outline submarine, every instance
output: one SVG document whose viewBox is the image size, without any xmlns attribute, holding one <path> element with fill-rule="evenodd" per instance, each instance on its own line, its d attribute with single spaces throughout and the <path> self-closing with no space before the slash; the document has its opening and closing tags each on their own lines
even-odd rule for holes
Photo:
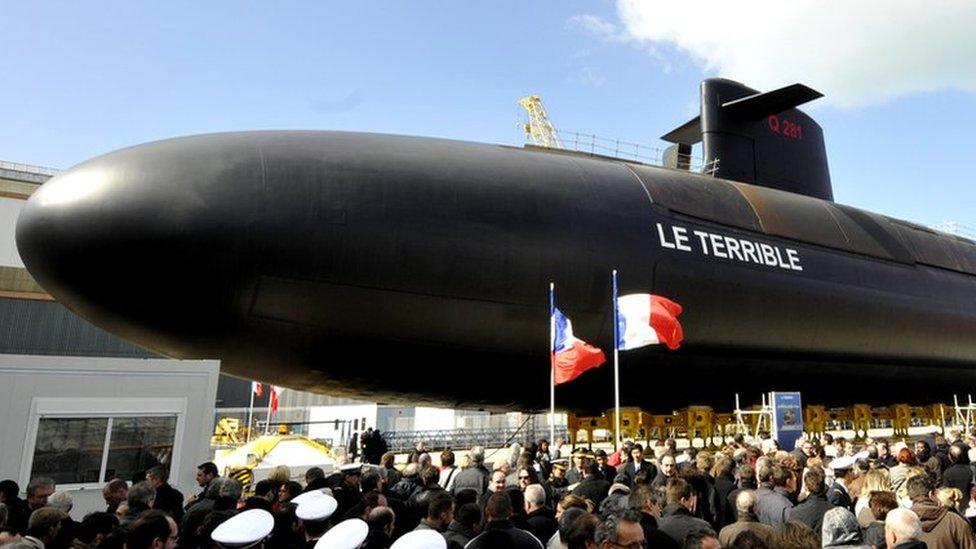
<svg viewBox="0 0 976 549">
<path fill-rule="evenodd" d="M 378 401 L 500 410 L 542 410 L 548 407 L 550 364 L 549 282 L 555 283 L 557 305 L 573 322 L 577 337 L 612 351 L 611 270 L 617 269 L 621 294 L 650 291 L 682 304 L 683 345 L 675 352 L 658 345 L 620 353 L 621 404 L 662 412 L 694 403 L 729 408 L 736 392 L 748 398 L 770 390 L 799 390 L 807 404 L 927 404 L 970 389 L 976 381 L 976 243 L 919 225 L 834 202 L 822 128 L 798 107 L 822 95 L 801 83 L 764 93 L 730 80 L 715 78 L 701 83 L 701 114 L 663 137 L 676 153 L 667 167 L 577 152 L 405 136 L 327 131 L 256 131 L 179 137 L 118 150 L 79 164 L 48 181 L 28 200 L 15 227 L 18 250 L 31 275 L 55 298 L 80 316 L 121 337 L 173 358 L 219 358 L 222 372 L 296 389 Z M 556 388 L 556 407 L 585 414 L 613 407 L 613 367 L 608 363 Z M 698 142 L 711 171 L 697 174 L 686 160 Z"/>
</svg>

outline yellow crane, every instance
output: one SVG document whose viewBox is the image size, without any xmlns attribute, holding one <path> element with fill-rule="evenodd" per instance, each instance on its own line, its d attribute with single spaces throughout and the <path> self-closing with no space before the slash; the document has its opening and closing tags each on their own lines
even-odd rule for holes
<svg viewBox="0 0 976 549">
<path fill-rule="evenodd" d="M 523 125 L 523 129 L 526 135 L 530 137 L 535 145 L 548 148 L 563 148 L 556 131 L 542 103 L 540 96 L 536 94 L 532 94 L 519 99 L 518 103 L 528 112 L 528 122 Z"/>
</svg>

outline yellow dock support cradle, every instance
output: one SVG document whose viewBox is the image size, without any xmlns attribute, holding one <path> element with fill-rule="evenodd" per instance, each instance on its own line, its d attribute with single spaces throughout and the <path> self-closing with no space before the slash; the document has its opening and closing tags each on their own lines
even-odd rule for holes
<svg viewBox="0 0 976 549">
<path fill-rule="evenodd" d="M 959 424 L 955 410 L 951 405 L 935 404 L 924 406 L 914 406 L 902 403 L 884 407 L 875 407 L 865 404 L 857 404 L 840 408 L 828 408 L 822 405 L 808 405 L 803 407 L 804 431 L 807 438 L 822 438 L 827 431 L 851 429 L 857 438 L 867 438 L 869 429 L 890 427 L 892 438 L 907 438 L 909 427 L 936 427 L 943 436 L 948 424 Z M 666 414 L 653 414 L 636 407 L 621 408 L 621 429 L 624 438 L 646 443 L 656 440 L 670 438 L 702 439 L 707 446 L 721 443 L 741 430 L 734 413 L 716 412 L 711 407 L 694 405 Z M 578 416 L 570 413 L 567 418 L 570 444 L 579 444 L 582 432 L 590 445 L 597 439 L 611 441 L 615 412 L 611 409 L 598 416 Z M 745 427 L 755 433 L 759 414 L 744 416 Z M 604 432 L 598 436 L 597 431 Z"/>
</svg>

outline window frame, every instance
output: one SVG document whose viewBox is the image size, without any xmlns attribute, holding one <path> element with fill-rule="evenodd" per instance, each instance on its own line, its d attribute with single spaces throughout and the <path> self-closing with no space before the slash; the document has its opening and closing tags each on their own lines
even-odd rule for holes
<svg viewBox="0 0 976 549">
<path fill-rule="evenodd" d="M 99 482 L 62 484 L 57 485 L 59 490 L 78 490 L 101 489 L 107 464 L 114 418 L 143 417 L 177 417 L 173 443 L 172 459 L 170 464 L 171 478 L 177 478 L 180 466 L 188 403 L 186 398 L 71 398 L 33 397 L 31 403 L 28 426 L 22 459 L 20 485 L 26 487 L 31 477 L 40 419 L 99 419 L 104 418 L 108 419 L 99 473 Z"/>
</svg>

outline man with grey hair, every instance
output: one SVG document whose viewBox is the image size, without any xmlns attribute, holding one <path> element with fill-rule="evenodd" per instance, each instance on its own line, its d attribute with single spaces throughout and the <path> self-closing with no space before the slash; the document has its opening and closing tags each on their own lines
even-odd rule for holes
<svg viewBox="0 0 976 549">
<path fill-rule="evenodd" d="M 207 487 L 204 498 L 196 503 L 186 511 L 179 529 L 181 538 L 179 546 L 191 547 L 197 542 L 196 533 L 198 528 L 209 513 L 215 511 L 235 510 L 242 494 L 242 486 L 237 480 L 227 477 L 217 477 L 212 479 Z"/>
<path fill-rule="evenodd" d="M 31 480 L 27 486 L 26 491 L 26 501 L 31 512 L 47 505 L 48 499 L 55 491 L 56 485 L 54 480 L 46 477 L 38 477 Z"/>
<path fill-rule="evenodd" d="M 609 517 L 597 527 L 594 538 L 597 547 L 603 549 L 643 547 L 646 542 L 643 529 L 640 524 L 640 514 L 632 509 L 627 509 Z"/>
<path fill-rule="evenodd" d="M 739 535 L 747 530 L 753 532 L 770 545 L 775 530 L 769 525 L 760 523 L 756 511 L 757 499 L 754 490 L 741 490 L 735 500 L 737 521 L 722 528 L 719 534 L 718 538 L 723 547 L 730 547 Z"/>
<path fill-rule="evenodd" d="M 480 496 L 486 492 L 491 472 L 485 467 L 484 462 L 485 457 L 483 447 L 476 446 L 471 449 L 469 455 L 472 465 L 456 474 L 452 492 L 456 497 L 462 490 L 469 489 L 473 489 Z"/>
<path fill-rule="evenodd" d="M 152 508 L 155 498 L 155 488 L 147 482 L 140 482 L 135 484 L 128 490 L 126 503 L 127 507 L 125 515 L 121 520 L 122 526 L 126 527 L 138 517 L 142 513 Z"/>
<path fill-rule="evenodd" d="M 525 487 L 524 493 L 526 516 L 526 529 L 541 541 L 548 541 L 558 529 L 558 523 L 552 510 L 545 506 L 546 496 L 544 488 L 539 484 L 531 484 Z"/>
<path fill-rule="evenodd" d="M 22 544 L 28 547 L 33 547 L 38 549 L 42 549 L 56 538 L 61 528 L 62 521 L 67 518 L 67 515 L 57 509 L 47 507 L 36 510 L 31 514 L 28 525 L 27 534 L 23 539 Z"/>
<path fill-rule="evenodd" d="M 912 510 L 897 508 L 888 512 L 885 521 L 885 539 L 888 547 L 894 549 L 924 549 L 928 546 L 918 538 L 922 535 L 921 523 L 917 515 Z"/>
<path fill-rule="evenodd" d="M 73 507 L 73 499 L 69 492 L 63 491 L 57 491 L 48 498 L 48 506 L 57 509 L 66 514 L 69 514 Z"/>
</svg>

